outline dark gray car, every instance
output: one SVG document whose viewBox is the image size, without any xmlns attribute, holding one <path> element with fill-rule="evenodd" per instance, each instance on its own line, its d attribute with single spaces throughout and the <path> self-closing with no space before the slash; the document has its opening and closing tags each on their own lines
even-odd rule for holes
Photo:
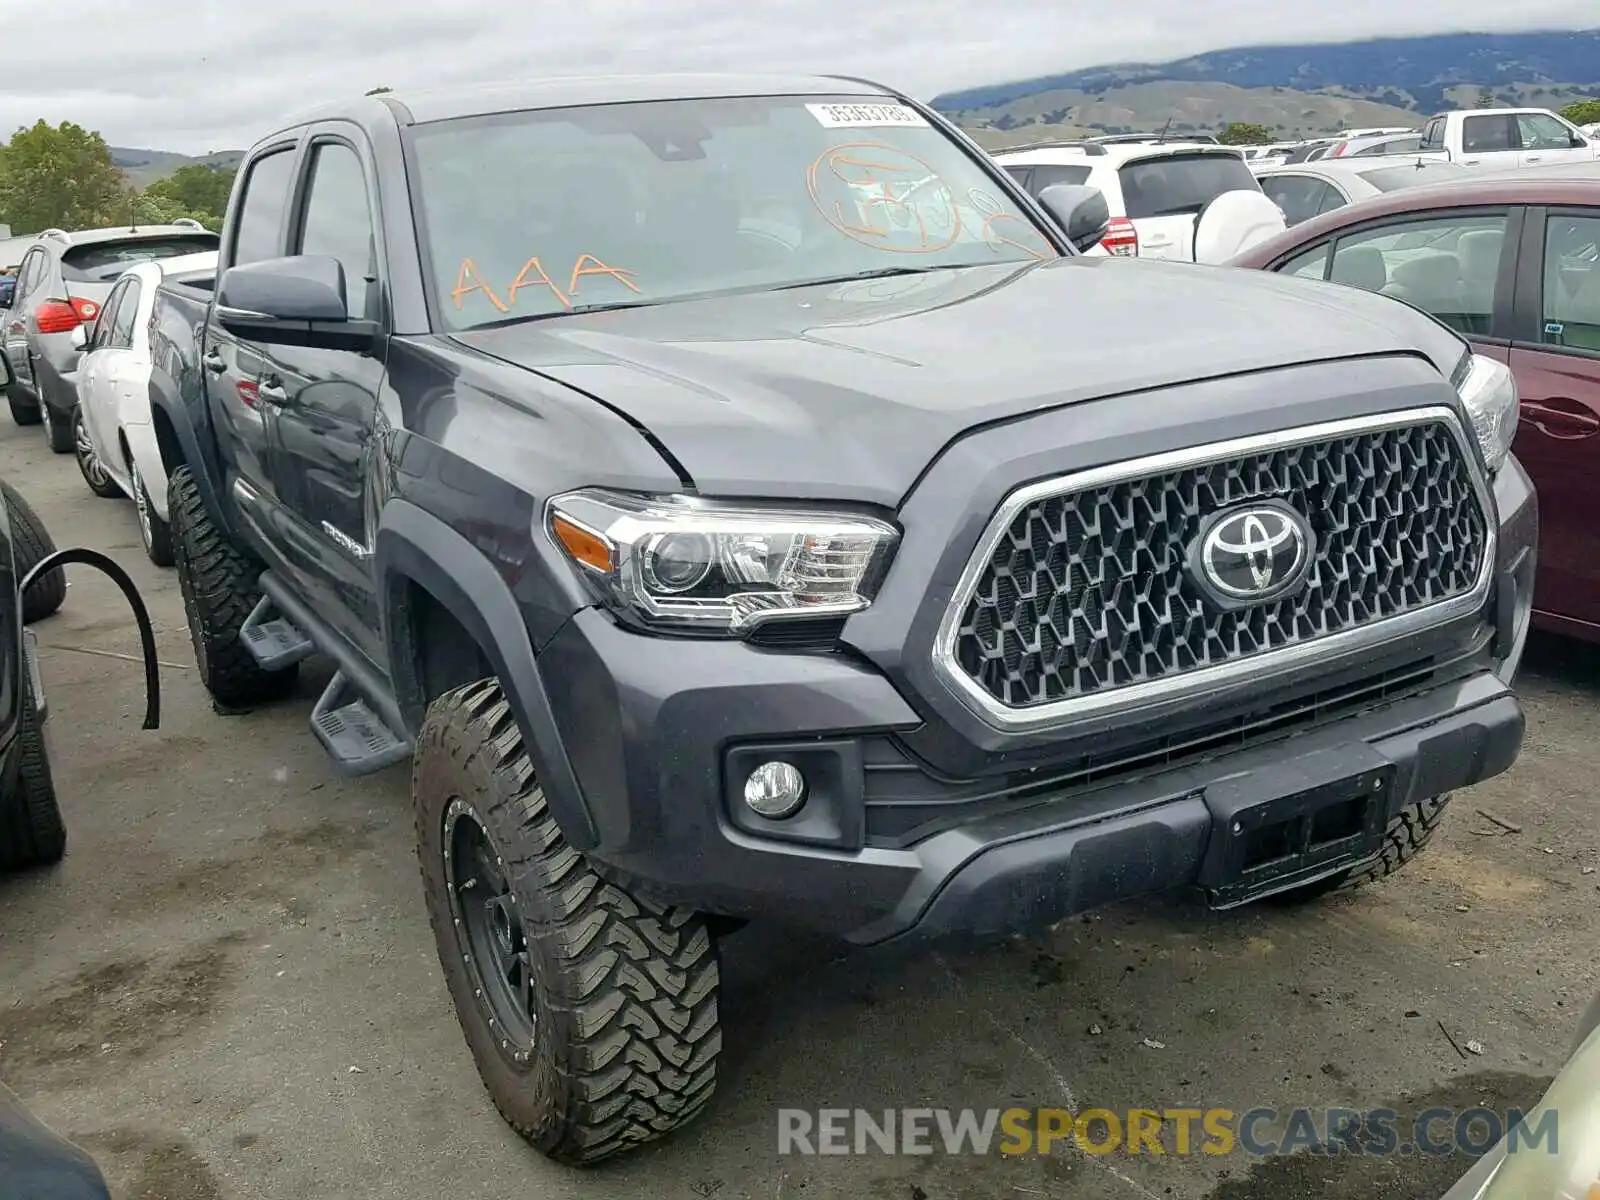
<svg viewBox="0 0 1600 1200">
<path fill-rule="evenodd" d="M 43 423 L 52 450 L 63 454 L 73 450 L 72 411 L 76 404 L 75 374 L 80 356 L 102 304 L 122 271 L 141 262 L 218 248 L 218 236 L 191 220 L 175 224 L 68 232 L 51 229 L 41 234 L 22 258 L 10 307 L 2 313 L 4 353 L 10 377 L 5 388 L 11 412 L 18 425 Z"/>
</svg>

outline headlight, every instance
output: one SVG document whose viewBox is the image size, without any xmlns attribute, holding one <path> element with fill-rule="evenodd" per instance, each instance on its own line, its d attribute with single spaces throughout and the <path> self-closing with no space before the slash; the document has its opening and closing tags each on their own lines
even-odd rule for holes
<svg viewBox="0 0 1600 1200">
<path fill-rule="evenodd" d="M 1458 390 L 1490 472 L 1496 473 L 1509 455 L 1516 431 L 1518 418 L 1518 395 L 1514 378 L 1508 366 L 1485 356 L 1473 354 L 1468 356 L 1465 374 L 1458 374 Z"/>
<path fill-rule="evenodd" d="M 644 496 L 598 490 L 575 491 L 550 499 L 545 513 L 548 534 L 579 567 L 599 596 L 623 616 L 649 625 L 741 634 L 760 624 L 781 619 L 854 613 L 868 606 L 899 535 L 893 526 L 868 516 L 717 503 L 690 496 Z"/>
</svg>

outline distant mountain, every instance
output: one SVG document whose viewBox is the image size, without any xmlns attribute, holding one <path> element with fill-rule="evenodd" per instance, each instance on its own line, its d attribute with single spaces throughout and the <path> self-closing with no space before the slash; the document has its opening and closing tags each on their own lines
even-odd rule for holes
<svg viewBox="0 0 1600 1200">
<path fill-rule="evenodd" d="M 1481 89 L 1500 99 L 1519 97 L 1531 84 L 1555 95 L 1600 91 L 1600 29 L 1577 32 L 1467 33 L 1344 43 L 1249 47 L 1221 50 L 1161 64 L 1139 63 L 1112 64 L 1043 77 L 947 93 L 933 99 L 934 107 L 949 113 L 1001 108 L 1044 92 L 1071 92 L 1096 97 L 1133 85 L 1149 83 L 1214 83 L 1246 89 L 1280 88 L 1309 93 L 1334 92 L 1424 114 L 1455 106 L 1450 94 L 1452 88 Z"/>
<path fill-rule="evenodd" d="M 238 150 L 216 151 L 202 156 L 191 156 L 173 152 L 150 149 L 119 147 L 114 146 L 110 148 L 113 162 L 136 187 L 143 188 L 160 179 L 168 177 L 181 167 L 189 165 L 204 165 L 222 168 L 236 168 L 242 159 L 244 151 Z"/>
</svg>

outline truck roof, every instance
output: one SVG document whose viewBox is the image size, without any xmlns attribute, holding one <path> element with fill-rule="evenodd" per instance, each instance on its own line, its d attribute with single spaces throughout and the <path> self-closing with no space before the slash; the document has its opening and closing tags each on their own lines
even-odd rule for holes
<svg viewBox="0 0 1600 1200">
<path fill-rule="evenodd" d="M 898 98 L 896 93 L 880 84 L 848 77 L 777 73 L 664 73 L 656 74 L 576 76 L 515 80 L 427 89 L 404 89 L 332 103 L 292 115 L 273 134 L 315 121 L 345 118 L 363 124 L 385 108 L 402 126 L 511 111 L 631 102 L 769 95 L 824 95 L 845 92 Z"/>
</svg>

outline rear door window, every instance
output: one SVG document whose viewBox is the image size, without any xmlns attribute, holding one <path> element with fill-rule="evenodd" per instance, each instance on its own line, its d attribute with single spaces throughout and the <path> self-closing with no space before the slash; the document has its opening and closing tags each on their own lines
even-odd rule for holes
<svg viewBox="0 0 1600 1200">
<path fill-rule="evenodd" d="M 1196 213 L 1219 195 L 1234 190 L 1260 191 L 1260 186 L 1241 157 L 1234 154 L 1194 153 L 1169 155 L 1127 163 L 1118 171 L 1127 216 L 1132 219 Z"/>
<path fill-rule="evenodd" d="M 1320 210 L 1323 199 L 1331 189 L 1323 180 L 1303 174 L 1283 174 L 1270 176 L 1260 181 L 1261 190 L 1283 211 L 1286 223 L 1292 226 L 1315 216 Z"/>
<path fill-rule="evenodd" d="M 1547 218 L 1541 339 L 1547 346 L 1600 355 L 1600 211 L 1593 216 L 1554 214 Z"/>
<path fill-rule="evenodd" d="M 1462 334 L 1483 336 L 1491 332 L 1507 218 L 1505 214 L 1464 213 L 1391 223 L 1341 238 L 1336 246 L 1330 278 L 1400 299 L 1434 316 Z"/>
<path fill-rule="evenodd" d="M 1463 122 L 1463 151 L 1468 154 L 1507 151 L 1517 148 L 1515 119 L 1507 114 L 1466 116 Z"/>
</svg>

